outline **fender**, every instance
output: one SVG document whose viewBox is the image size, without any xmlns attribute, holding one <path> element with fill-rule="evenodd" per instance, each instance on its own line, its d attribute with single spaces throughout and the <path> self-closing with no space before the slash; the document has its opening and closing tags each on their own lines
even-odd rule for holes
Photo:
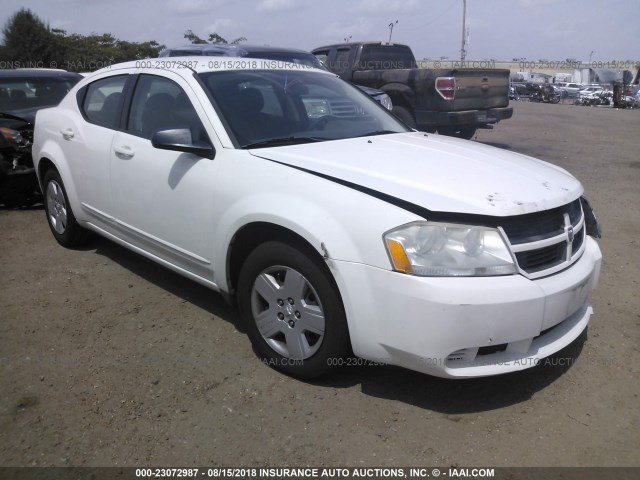
<svg viewBox="0 0 640 480">
<path fill-rule="evenodd" d="M 34 151 L 34 165 L 43 193 L 46 198 L 46 189 L 43 183 L 44 179 L 40 170 L 40 162 L 45 159 L 52 163 L 60 175 L 70 204 L 75 216 L 79 223 L 84 223 L 83 210 L 80 206 L 80 202 L 70 169 L 64 152 L 57 143 L 48 138 L 41 146 L 39 144 L 38 152 Z"/>
<path fill-rule="evenodd" d="M 409 105 L 413 110 L 415 107 L 415 91 L 407 85 L 395 82 L 381 85 L 379 88 L 390 96 L 395 106 L 396 102 L 400 107 L 403 103 Z"/>
<path fill-rule="evenodd" d="M 382 232 L 421 218 L 415 214 L 378 198 L 367 196 L 356 190 L 300 170 L 256 157 L 245 158 L 243 162 L 231 160 L 224 165 L 225 177 L 235 177 L 248 169 L 253 172 L 252 181 L 240 183 L 219 181 L 220 198 L 234 198 L 233 203 L 221 206 L 215 217 L 219 219 L 212 231 L 222 233 L 214 242 L 214 251 L 212 257 L 214 268 L 214 282 L 228 292 L 226 265 L 230 245 L 237 232 L 247 225 L 256 222 L 265 222 L 284 228 L 300 236 L 309 242 L 321 257 L 327 254 L 330 260 L 366 264 L 389 270 L 390 265 L 382 237 Z M 375 212 L 376 219 L 384 225 L 373 227 L 367 212 Z M 276 191 L 269 186 L 282 182 L 284 187 Z"/>
</svg>

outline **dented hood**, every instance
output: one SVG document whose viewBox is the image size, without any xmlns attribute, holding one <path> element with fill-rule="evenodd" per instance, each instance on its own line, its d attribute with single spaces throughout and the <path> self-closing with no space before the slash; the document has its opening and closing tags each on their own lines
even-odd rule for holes
<svg viewBox="0 0 640 480">
<path fill-rule="evenodd" d="M 280 147 L 256 149 L 250 151 L 253 155 L 354 185 L 377 191 L 433 211 L 499 216 L 519 215 L 554 208 L 568 203 L 579 197 L 584 192 L 580 182 L 563 169 L 530 157 L 477 143 L 438 135 L 413 132 Z"/>
</svg>

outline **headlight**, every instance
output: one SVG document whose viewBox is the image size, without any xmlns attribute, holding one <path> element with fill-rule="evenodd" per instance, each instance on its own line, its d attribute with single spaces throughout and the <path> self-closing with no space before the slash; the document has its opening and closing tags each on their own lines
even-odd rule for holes
<svg viewBox="0 0 640 480">
<path fill-rule="evenodd" d="M 383 94 L 376 96 L 376 100 L 383 106 L 387 109 L 389 110 L 393 110 L 393 105 L 390 97 L 386 94 Z"/>
<path fill-rule="evenodd" d="M 0 138 L 3 139 L 6 144 L 15 148 L 21 147 L 26 145 L 27 141 L 24 139 L 19 131 L 4 127 L 0 127 Z"/>
<path fill-rule="evenodd" d="M 517 270 L 514 260 L 501 234 L 497 229 L 484 227 L 424 222 L 420 222 L 403 226 L 386 233 L 384 237 L 385 245 L 394 268 L 396 271 L 419 276 L 490 276 L 515 274 Z"/>
</svg>

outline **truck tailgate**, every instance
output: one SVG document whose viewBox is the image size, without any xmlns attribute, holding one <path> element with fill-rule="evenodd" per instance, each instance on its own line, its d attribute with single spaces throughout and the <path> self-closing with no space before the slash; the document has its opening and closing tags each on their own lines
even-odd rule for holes
<svg viewBox="0 0 640 480">
<path fill-rule="evenodd" d="M 407 98 L 415 107 L 416 111 L 452 112 L 483 110 L 507 107 L 509 103 L 508 93 L 510 72 L 506 69 L 417 69 L 364 70 L 353 72 L 351 80 L 355 84 L 367 86 L 385 91 L 397 89 L 400 84 L 400 90 L 407 87 L 413 91 Z M 445 99 L 435 91 L 435 83 L 437 77 L 456 77 L 456 88 L 454 100 Z"/>
<path fill-rule="evenodd" d="M 509 71 L 505 69 L 456 69 L 449 72 L 447 76 L 453 76 L 456 80 L 456 88 L 454 101 L 450 101 L 451 111 L 473 110 L 493 108 L 507 107 L 509 102 L 508 98 L 509 82 Z"/>
</svg>

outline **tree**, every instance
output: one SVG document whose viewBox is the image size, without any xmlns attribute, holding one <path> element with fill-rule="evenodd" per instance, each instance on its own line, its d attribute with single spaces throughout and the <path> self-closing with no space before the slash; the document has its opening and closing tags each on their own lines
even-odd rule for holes
<svg viewBox="0 0 640 480">
<path fill-rule="evenodd" d="M 189 40 L 193 44 L 238 44 L 244 41 L 248 41 L 246 37 L 240 37 L 235 39 L 230 42 L 223 37 L 216 33 L 210 33 L 208 37 L 208 41 L 205 40 L 196 35 L 193 31 L 189 29 L 184 33 L 184 38 Z"/>
<path fill-rule="evenodd" d="M 58 60 L 56 51 L 59 47 L 56 36 L 51 32 L 47 25 L 29 9 L 22 8 L 8 19 L 2 31 L 3 36 L 4 52 L 6 60 L 28 64 L 35 64 L 39 62 L 46 64 Z"/>
<path fill-rule="evenodd" d="M 184 38 L 188 39 L 192 44 L 205 44 L 208 42 L 195 34 L 194 34 L 192 30 L 187 30 L 184 35 Z"/>
<path fill-rule="evenodd" d="M 165 47 L 153 40 L 141 43 L 120 40 L 109 33 L 85 35 L 69 34 L 64 29 L 51 29 L 31 11 L 23 8 L 10 18 L 2 31 L 5 46 L 0 46 L 0 59 L 19 63 L 20 67 L 27 65 L 64 68 L 71 71 L 91 71 L 115 63 L 158 56 L 159 52 Z"/>
</svg>

